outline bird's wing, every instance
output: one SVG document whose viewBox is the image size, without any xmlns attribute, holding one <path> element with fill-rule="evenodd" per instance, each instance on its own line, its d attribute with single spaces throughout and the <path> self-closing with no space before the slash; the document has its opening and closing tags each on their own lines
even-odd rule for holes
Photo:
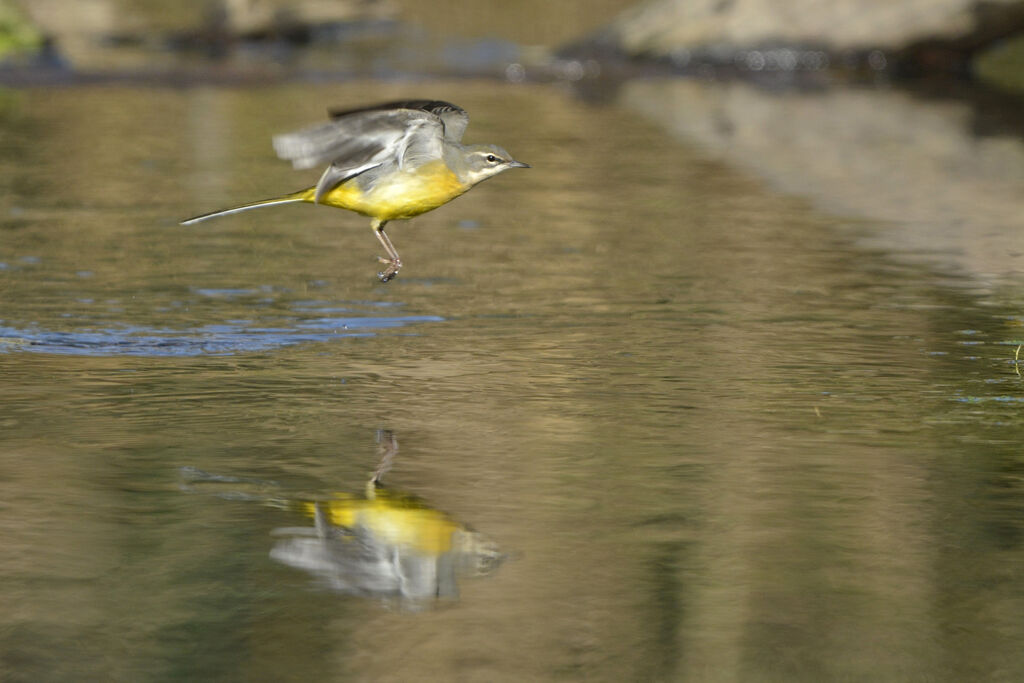
<svg viewBox="0 0 1024 683">
<path fill-rule="evenodd" d="M 331 163 L 317 183 L 315 201 L 345 180 L 385 164 L 393 163 L 399 168 L 412 168 L 441 157 L 442 137 L 451 139 L 450 132 L 457 132 L 460 138 L 469 118 L 462 109 L 448 103 L 423 100 L 393 103 L 349 111 L 331 111 L 332 120 L 296 132 L 273 137 L 273 145 L 279 157 L 290 161 L 298 169 L 310 168 L 325 163 Z"/>
<path fill-rule="evenodd" d="M 329 115 L 335 120 L 368 112 L 394 110 L 402 110 L 423 111 L 438 117 L 443 125 L 445 138 L 453 142 L 460 142 L 469 121 L 468 113 L 459 106 L 445 101 L 420 99 L 390 102 L 352 110 L 345 110 L 334 108 L 329 110 Z"/>
</svg>

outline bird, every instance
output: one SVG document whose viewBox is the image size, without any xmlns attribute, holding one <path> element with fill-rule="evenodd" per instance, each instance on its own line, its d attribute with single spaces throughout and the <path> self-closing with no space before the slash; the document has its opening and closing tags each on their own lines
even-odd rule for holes
<svg viewBox="0 0 1024 683">
<path fill-rule="evenodd" d="M 391 221 L 412 218 L 442 206 L 487 179 L 513 168 L 530 168 L 528 164 L 515 160 L 504 148 L 490 144 L 463 145 L 461 141 L 470 118 L 463 108 L 446 101 L 421 99 L 382 103 L 355 109 L 328 109 L 329 120 L 291 133 L 273 136 L 273 148 L 279 157 L 292 163 L 295 169 L 308 169 L 328 164 L 315 185 L 299 191 L 206 213 L 180 222 L 185 225 L 263 207 L 302 202 L 337 207 L 370 217 L 371 228 L 388 256 L 377 258 L 385 267 L 377 276 L 382 283 L 395 278 L 404 263 L 383 228 Z"/>
</svg>

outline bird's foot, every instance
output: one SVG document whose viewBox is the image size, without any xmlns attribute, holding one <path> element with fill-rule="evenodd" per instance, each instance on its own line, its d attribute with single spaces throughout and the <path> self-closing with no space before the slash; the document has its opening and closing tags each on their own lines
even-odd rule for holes
<svg viewBox="0 0 1024 683">
<path fill-rule="evenodd" d="M 387 282 L 394 278 L 402 267 L 402 263 L 400 259 L 390 259 L 382 257 L 378 257 L 378 261 L 386 265 L 386 268 L 377 274 L 381 282 Z"/>
</svg>

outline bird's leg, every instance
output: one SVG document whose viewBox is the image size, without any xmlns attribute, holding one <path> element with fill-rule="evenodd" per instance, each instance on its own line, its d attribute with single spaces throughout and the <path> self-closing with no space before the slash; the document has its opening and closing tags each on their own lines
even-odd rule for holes
<svg viewBox="0 0 1024 683">
<path fill-rule="evenodd" d="M 392 468 L 394 459 L 398 451 L 398 444 L 397 439 L 393 433 L 389 430 L 380 429 L 377 434 L 378 449 L 380 453 L 380 461 L 370 480 L 367 485 L 367 499 L 373 499 L 378 488 L 383 487 L 381 480 L 384 475 Z"/>
<path fill-rule="evenodd" d="M 374 219 L 372 224 L 375 234 L 388 254 L 388 258 L 378 257 L 378 260 L 388 266 L 377 275 L 382 282 L 387 282 L 395 276 L 401 268 L 402 264 L 400 257 L 383 229 L 387 222 Z"/>
</svg>

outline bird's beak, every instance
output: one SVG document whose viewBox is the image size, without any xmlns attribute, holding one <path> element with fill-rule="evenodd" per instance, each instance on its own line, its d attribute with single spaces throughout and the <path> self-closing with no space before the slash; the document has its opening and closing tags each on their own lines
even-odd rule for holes
<svg viewBox="0 0 1024 683">
<path fill-rule="evenodd" d="M 530 165 L 523 162 L 513 160 L 508 163 L 508 167 L 519 168 L 530 168 Z"/>
</svg>

